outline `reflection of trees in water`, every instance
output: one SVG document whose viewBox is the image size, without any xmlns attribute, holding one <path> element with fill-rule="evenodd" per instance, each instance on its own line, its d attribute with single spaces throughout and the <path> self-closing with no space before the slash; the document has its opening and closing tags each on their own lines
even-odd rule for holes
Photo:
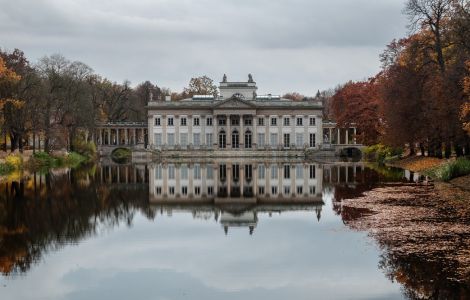
<svg viewBox="0 0 470 300">
<path fill-rule="evenodd" d="M 379 263 L 379 268 L 383 270 L 389 280 L 401 283 L 404 294 L 408 299 L 469 299 L 470 295 L 470 278 L 456 282 L 456 274 L 448 270 L 456 268 L 456 264 L 450 261 L 438 258 L 430 259 L 431 258 L 424 259 L 415 255 L 392 253 L 386 250 L 384 250 Z"/>
<path fill-rule="evenodd" d="M 101 228 L 112 228 L 124 222 L 130 226 L 136 212 L 140 212 L 150 219 L 154 218 L 154 213 L 148 204 L 148 187 L 143 186 L 139 189 L 115 189 L 94 180 L 92 174 L 83 170 L 72 171 L 56 175 L 49 173 L 42 175 L 34 174 L 31 178 L 14 182 L 0 183 L 0 269 L 2 273 L 7 274 L 26 271 L 46 253 L 60 248 L 67 244 L 74 244 L 87 237 L 97 234 Z"/>
</svg>

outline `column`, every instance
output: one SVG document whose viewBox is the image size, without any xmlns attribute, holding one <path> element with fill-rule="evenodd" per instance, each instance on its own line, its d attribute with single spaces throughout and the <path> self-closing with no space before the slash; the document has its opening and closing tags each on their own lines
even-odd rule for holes
<svg viewBox="0 0 470 300">
<path fill-rule="evenodd" d="M 296 125 L 296 117 L 295 115 L 291 115 L 290 118 L 291 135 L 290 140 L 290 144 L 296 144 L 296 133 L 295 129 Z"/>
<path fill-rule="evenodd" d="M 148 143 L 150 147 L 154 146 L 155 145 L 154 136 L 154 127 L 155 123 L 154 118 L 153 116 L 148 116 L 148 138 Z M 127 144 L 127 128 L 125 131 L 125 144 Z"/>
<path fill-rule="evenodd" d="M 215 115 L 213 117 L 213 125 L 214 129 L 213 134 L 213 144 L 212 146 L 216 149 L 217 149 L 218 141 L 218 134 L 219 136 L 218 129 L 218 117 L 219 116 Z"/>
<path fill-rule="evenodd" d="M 227 128 L 226 137 L 226 147 L 229 148 L 233 148 L 231 136 L 232 136 L 231 129 L 231 115 L 225 115 L 226 119 Z"/>
<path fill-rule="evenodd" d="M 163 115 L 162 118 L 162 145 L 166 145 L 167 143 L 167 119 L 166 115 Z"/>
<path fill-rule="evenodd" d="M 112 145 L 112 143 L 111 130 L 112 129 L 108 128 L 108 145 Z"/>
<path fill-rule="evenodd" d="M 329 141 L 331 145 L 333 143 L 332 134 L 332 128 L 329 128 Z"/>
<path fill-rule="evenodd" d="M 126 127 L 125 132 L 125 144 L 127 145 L 131 144 L 129 143 L 128 134 L 128 130 Z M 153 145 L 154 142 L 153 139 L 153 134 L 151 135 L 149 135 L 149 144 L 150 142 L 151 140 Z M 151 126 L 150 128 L 149 126 L 151 132 L 153 133 L 153 126 Z"/>
<path fill-rule="evenodd" d="M 308 115 L 304 115 L 303 118 L 303 122 L 302 124 L 304 128 L 304 136 L 303 140 L 304 144 L 307 144 L 307 147 L 310 147 L 310 139 L 308 130 L 309 124 L 309 117 Z M 321 133 L 321 136 L 323 136 L 323 133 Z"/>
<path fill-rule="evenodd" d="M 193 128 L 193 124 L 194 120 L 192 115 L 189 115 L 188 118 L 188 145 L 194 144 L 193 143 L 192 132 Z"/>
<path fill-rule="evenodd" d="M 257 149 L 258 139 L 257 124 L 257 120 L 258 122 L 256 115 L 251 115 L 252 119 L 252 126 L 253 130 L 252 137 L 252 147 L 253 149 Z M 256 196 L 256 193 L 255 194 Z"/>
<path fill-rule="evenodd" d="M 269 115 L 266 115 L 265 118 L 265 145 L 270 145 L 270 130 L 269 132 L 270 124 L 270 120 Z"/>
<path fill-rule="evenodd" d="M 282 145 L 281 149 L 283 146 L 283 136 L 282 125 L 284 120 L 282 115 L 278 115 L 277 125 L 278 129 L 278 144 L 280 144 Z"/>
<path fill-rule="evenodd" d="M 239 144 L 241 149 L 242 149 L 246 146 L 245 145 L 244 141 L 245 143 L 244 135 L 245 137 L 244 126 L 244 120 L 243 115 L 239 115 L 240 125 L 240 131 Z"/>
<path fill-rule="evenodd" d="M 349 132 L 349 128 L 346 128 L 345 131 L 345 143 L 348 144 L 349 144 L 349 136 L 348 138 Z"/>
<path fill-rule="evenodd" d="M 116 128 L 116 144 L 119 145 L 120 145 L 120 138 L 119 133 L 120 129 L 118 128 Z"/>
<path fill-rule="evenodd" d="M 174 117 L 175 135 L 175 145 L 180 145 L 180 128 L 181 122 L 180 117 L 179 115 L 175 115 Z M 188 123 L 188 120 L 187 121 Z"/>
<path fill-rule="evenodd" d="M 356 133 L 357 135 L 357 129 L 358 128 L 354 127 L 354 132 L 353 143 L 356 144 L 357 144 Z"/>
<path fill-rule="evenodd" d="M 337 144 L 340 144 L 341 142 L 340 136 L 341 134 L 341 129 L 339 128 L 337 128 L 337 133 L 338 139 Z"/>
<path fill-rule="evenodd" d="M 204 115 L 202 115 L 200 120 L 201 124 L 200 123 L 201 129 L 201 133 L 200 142 L 201 146 L 206 145 L 206 125 L 207 121 L 206 120 L 206 116 Z"/>
</svg>

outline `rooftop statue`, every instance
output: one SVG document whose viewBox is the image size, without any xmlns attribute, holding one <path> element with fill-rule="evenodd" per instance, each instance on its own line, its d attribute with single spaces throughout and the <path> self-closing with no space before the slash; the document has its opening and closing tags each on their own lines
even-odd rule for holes
<svg viewBox="0 0 470 300">
<path fill-rule="evenodd" d="M 225 82 L 223 83 L 227 82 L 227 77 L 225 73 L 223 76 L 223 78 L 222 82 Z"/>
<path fill-rule="evenodd" d="M 248 82 L 252 83 L 253 82 L 254 82 L 253 78 L 251 74 L 248 74 Z"/>
</svg>

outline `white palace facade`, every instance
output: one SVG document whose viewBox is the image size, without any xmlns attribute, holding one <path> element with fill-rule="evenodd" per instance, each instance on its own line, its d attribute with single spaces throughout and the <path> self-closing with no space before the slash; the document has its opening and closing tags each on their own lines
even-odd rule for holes
<svg viewBox="0 0 470 300">
<path fill-rule="evenodd" d="M 261 96 L 257 95 L 257 87 L 250 74 L 247 82 L 228 82 L 225 75 L 219 86 L 220 95 L 216 97 L 209 95 L 196 95 L 190 98 L 179 101 L 150 101 L 148 107 L 148 147 L 157 150 L 198 150 L 243 151 L 274 150 L 279 151 L 294 150 L 319 149 L 323 141 L 322 106 L 321 102 L 315 101 L 303 101 L 297 102 L 277 96 L 269 95 Z"/>
</svg>

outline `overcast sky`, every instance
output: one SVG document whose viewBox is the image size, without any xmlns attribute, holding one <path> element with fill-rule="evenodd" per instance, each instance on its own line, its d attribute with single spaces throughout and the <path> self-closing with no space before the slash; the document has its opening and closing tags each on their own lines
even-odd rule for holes
<svg viewBox="0 0 470 300">
<path fill-rule="evenodd" d="M 330 88 L 349 80 L 361 80 L 373 75 L 380 69 L 379 54 L 392 39 L 406 36 L 406 17 L 401 13 L 405 0 L 14 0 L 0 0 L 0 48 L 11 50 L 18 47 L 34 62 L 42 56 L 59 53 L 72 60 L 80 60 L 94 69 L 96 73 L 118 82 L 128 79 L 135 85 L 145 80 L 179 91 L 186 85 L 192 76 L 207 75 L 218 82 L 224 73 L 233 81 L 247 80 L 247 74 L 251 73 L 258 84 L 259 94 L 268 93 L 279 94 L 291 91 L 312 95 L 318 90 Z"/>
</svg>

